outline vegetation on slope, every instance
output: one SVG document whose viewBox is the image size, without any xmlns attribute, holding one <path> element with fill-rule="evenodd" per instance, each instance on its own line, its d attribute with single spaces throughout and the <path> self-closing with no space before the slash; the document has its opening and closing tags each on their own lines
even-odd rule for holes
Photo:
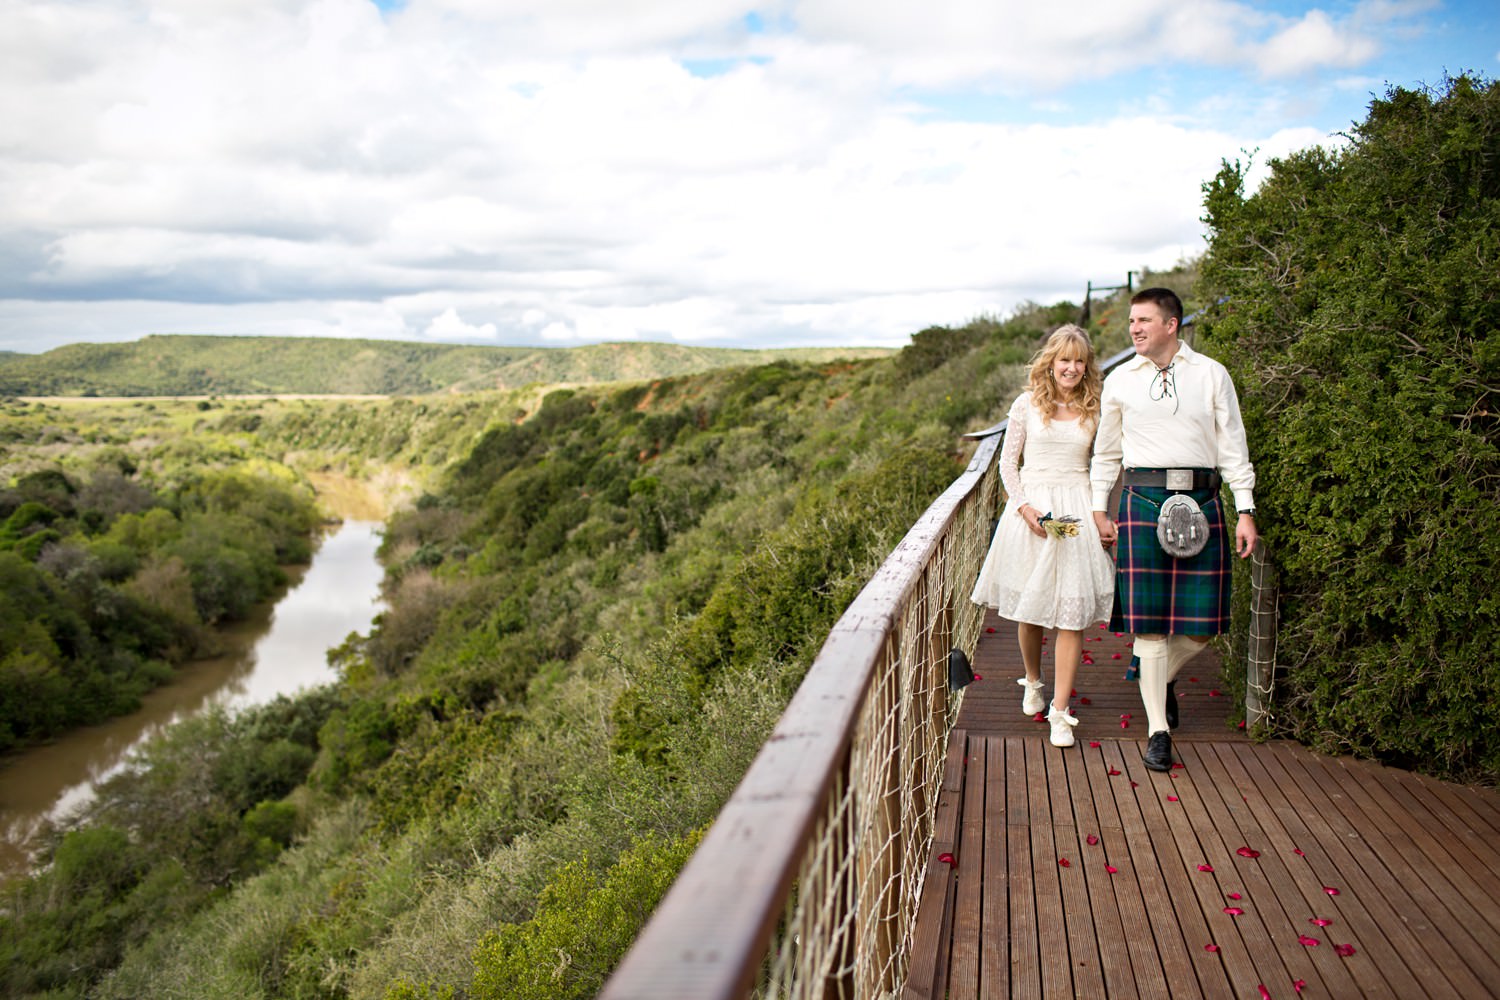
<svg viewBox="0 0 1500 1000">
<path fill-rule="evenodd" d="M 1438 91 L 1392 88 L 1336 152 L 1313 148 L 1270 163 L 1270 176 L 1254 195 L 1244 194 L 1245 165 L 1228 162 L 1204 191 L 1212 244 L 1201 266 L 1206 295 L 1227 300 L 1206 322 L 1209 350 L 1235 370 L 1257 466 L 1259 519 L 1282 578 L 1275 726 L 1315 747 L 1370 756 L 1448 777 L 1495 781 L 1500 772 L 1500 588 L 1500 311 L 1500 84 L 1460 76 Z"/>
<path fill-rule="evenodd" d="M 0 396 L 163 396 L 273 394 L 414 395 L 442 392 L 516 389 L 531 384 L 554 385 L 648 379 L 781 359 L 821 362 L 837 358 L 880 357 L 892 352 L 876 348 L 750 350 L 649 343 L 588 345 L 574 348 L 500 347 L 383 340 L 191 335 L 153 335 L 134 342 L 68 345 L 38 355 L 0 354 Z"/>
</svg>

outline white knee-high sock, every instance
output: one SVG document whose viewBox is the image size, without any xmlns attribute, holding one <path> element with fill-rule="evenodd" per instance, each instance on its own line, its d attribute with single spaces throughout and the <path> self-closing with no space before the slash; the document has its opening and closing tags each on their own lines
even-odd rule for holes
<svg viewBox="0 0 1500 1000">
<path fill-rule="evenodd" d="M 1134 641 L 1134 652 L 1140 662 L 1138 681 L 1143 704 L 1147 714 L 1147 735 L 1168 730 L 1165 712 L 1166 688 L 1169 678 L 1170 660 L 1168 639 L 1146 639 L 1137 637 Z"/>
<path fill-rule="evenodd" d="M 1172 634 L 1167 638 L 1168 648 L 1168 668 L 1167 681 L 1175 680 L 1182 666 L 1206 648 L 1207 642 L 1199 642 L 1188 636 L 1180 634 Z"/>
</svg>

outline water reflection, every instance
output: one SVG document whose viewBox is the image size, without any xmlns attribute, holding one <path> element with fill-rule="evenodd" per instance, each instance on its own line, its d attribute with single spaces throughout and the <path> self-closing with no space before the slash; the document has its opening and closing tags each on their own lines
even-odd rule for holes
<svg viewBox="0 0 1500 1000">
<path fill-rule="evenodd" d="M 274 604 L 259 608 L 251 619 L 222 630 L 227 654 L 185 665 L 172 683 L 147 695 L 139 712 L 70 734 L 57 742 L 7 758 L 0 765 L 0 879 L 24 872 L 30 852 L 47 821 L 59 818 L 91 800 L 94 784 L 122 769 L 130 751 L 172 724 L 219 704 L 232 711 L 332 681 L 336 677 L 326 661 L 327 650 L 342 643 L 350 632 L 367 632 L 380 607 L 379 588 L 383 572 L 376 559 L 380 524 L 348 520 L 323 540 L 306 571 L 292 571 L 287 592 Z"/>
</svg>

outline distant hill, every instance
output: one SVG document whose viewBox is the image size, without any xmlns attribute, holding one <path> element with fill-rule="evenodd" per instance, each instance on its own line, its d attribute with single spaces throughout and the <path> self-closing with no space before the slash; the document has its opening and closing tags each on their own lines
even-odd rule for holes
<svg viewBox="0 0 1500 1000">
<path fill-rule="evenodd" d="M 659 343 L 610 343 L 569 348 L 495 347 L 380 340 L 192 335 L 153 335 L 134 342 L 70 345 L 36 355 L 0 352 L 0 396 L 159 396 L 278 394 L 412 395 L 451 391 L 517 388 L 531 383 L 576 384 L 639 380 L 787 359 L 814 362 L 890 355 L 894 350 L 877 348 L 821 348 L 762 350 L 694 347 Z"/>
</svg>

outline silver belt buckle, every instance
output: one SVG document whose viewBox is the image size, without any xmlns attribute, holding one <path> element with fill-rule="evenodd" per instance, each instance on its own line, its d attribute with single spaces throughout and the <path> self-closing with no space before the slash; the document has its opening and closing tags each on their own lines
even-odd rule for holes
<svg viewBox="0 0 1500 1000">
<path fill-rule="evenodd" d="M 1194 481 L 1194 469 L 1166 469 L 1165 474 L 1165 488 L 1174 491 L 1188 491 L 1193 489 Z"/>
</svg>

